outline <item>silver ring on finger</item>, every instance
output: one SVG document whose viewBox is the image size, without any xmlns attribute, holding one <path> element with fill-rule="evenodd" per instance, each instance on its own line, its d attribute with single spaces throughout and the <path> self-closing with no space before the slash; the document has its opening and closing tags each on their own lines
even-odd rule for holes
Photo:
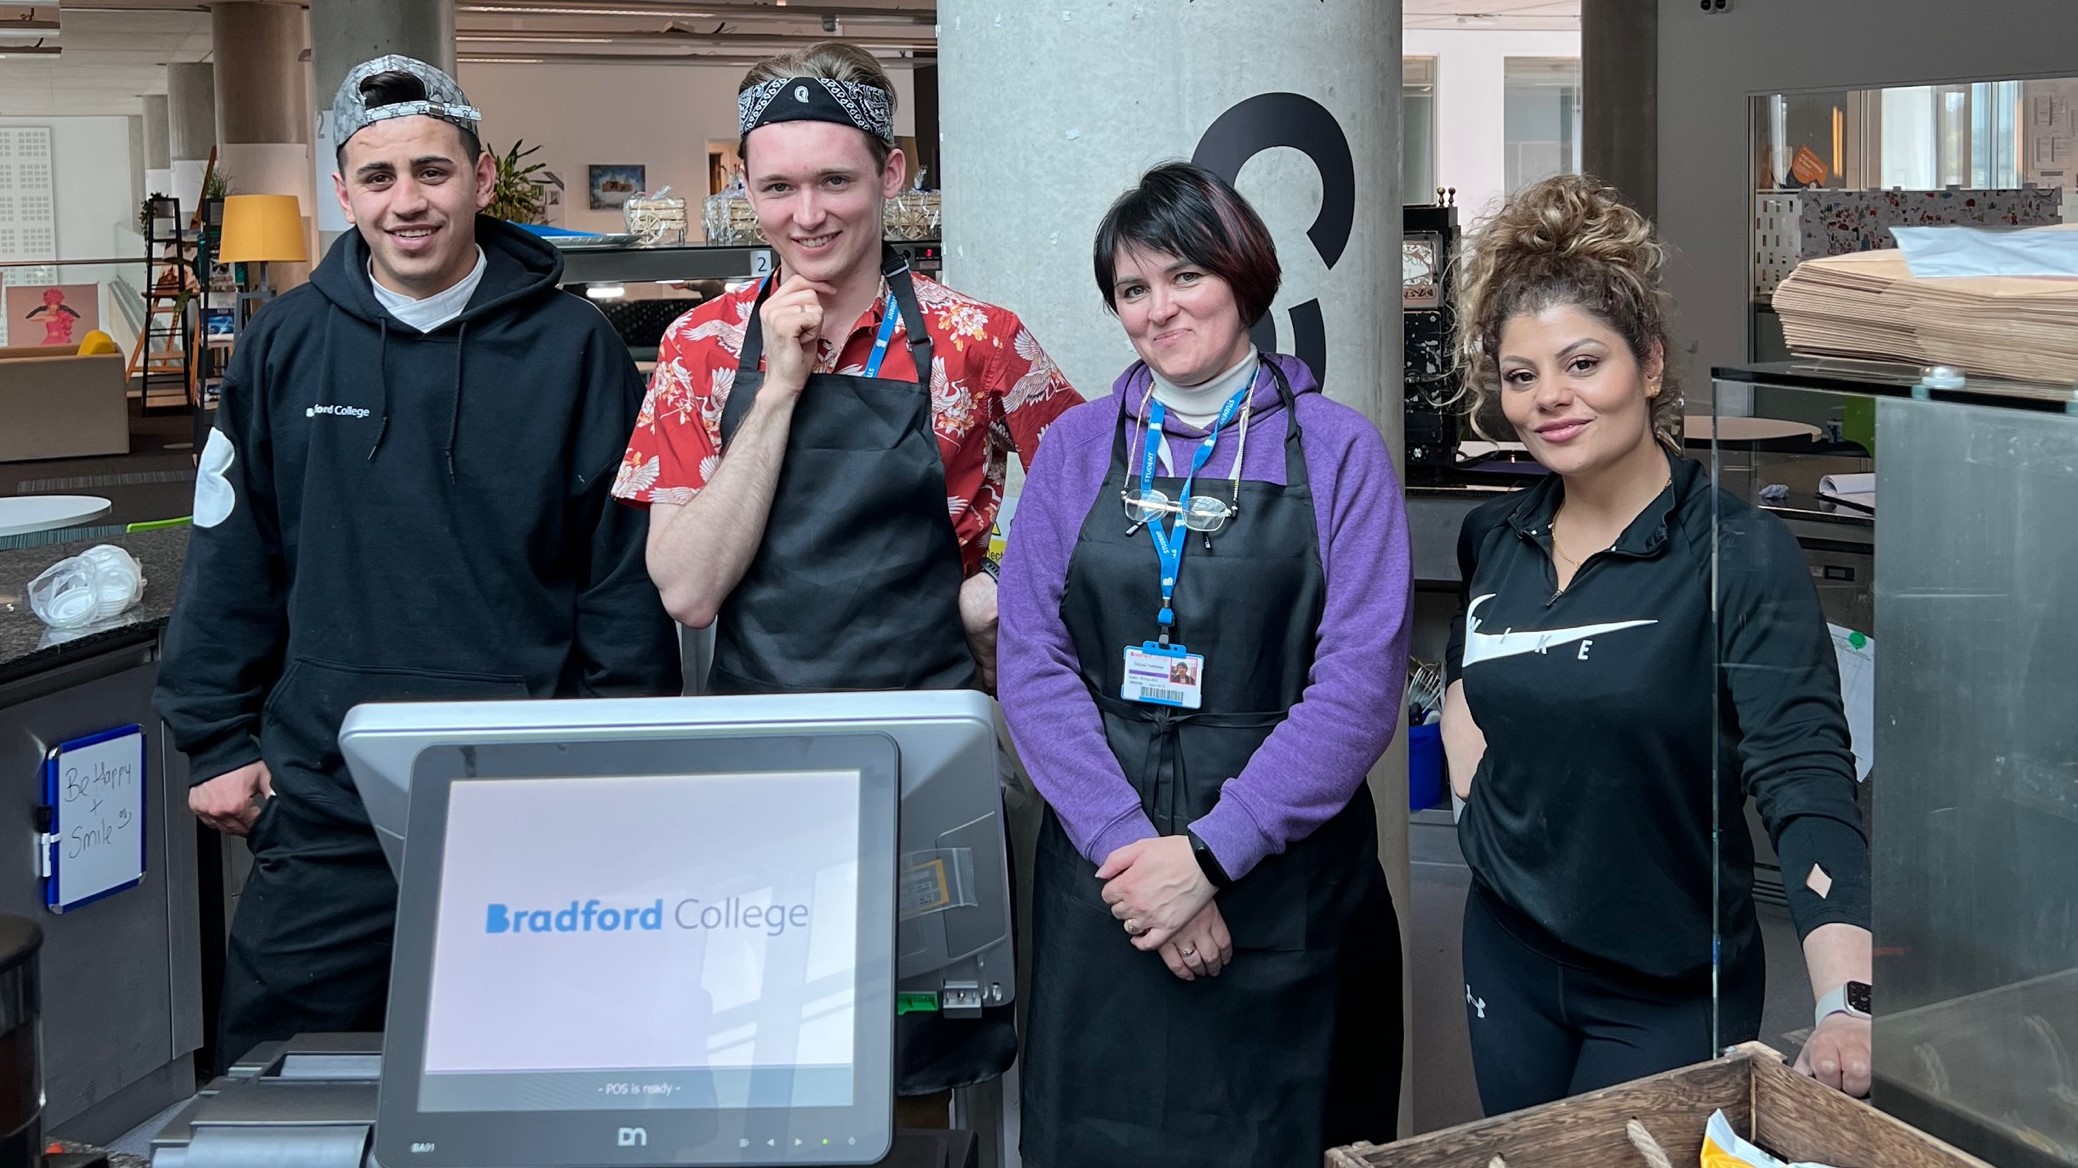
<svg viewBox="0 0 2078 1168">
<path fill-rule="evenodd" d="M 1185 945 L 1180 948 L 1181 955 L 1187 958 L 1195 956 L 1195 948 L 1189 945 Z"/>
</svg>

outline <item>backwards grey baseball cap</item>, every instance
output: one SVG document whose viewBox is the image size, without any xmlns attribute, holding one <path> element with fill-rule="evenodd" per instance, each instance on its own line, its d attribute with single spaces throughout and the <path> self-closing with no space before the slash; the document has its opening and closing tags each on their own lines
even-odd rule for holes
<svg viewBox="0 0 2078 1168">
<path fill-rule="evenodd" d="M 478 136 L 479 111 L 470 105 L 458 83 L 444 71 L 423 61 L 401 55 L 386 55 L 362 63 L 349 72 L 336 93 L 332 106 L 335 140 L 342 146 L 358 131 L 375 122 L 400 117 L 421 115 L 439 118 Z M 425 87 L 426 99 L 370 106 L 362 93 L 362 85 L 372 76 L 390 72 L 407 73 L 419 79 Z"/>
</svg>

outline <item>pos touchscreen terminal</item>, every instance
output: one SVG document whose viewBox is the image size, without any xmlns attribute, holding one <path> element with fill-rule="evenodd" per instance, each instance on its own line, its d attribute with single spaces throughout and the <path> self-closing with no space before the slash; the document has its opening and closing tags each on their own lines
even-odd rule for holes
<svg viewBox="0 0 2078 1168">
<path fill-rule="evenodd" d="M 972 692 L 362 705 L 347 715 L 339 739 L 354 780 L 400 881 L 388 1016 L 369 1116 L 345 1115 L 337 1093 L 298 1092 L 287 1068 L 272 1093 L 255 1090 L 260 1070 L 196 1103 L 161 1143 L 159 1162 L 205 1168 L 224 1150 L 269 1139 L 372 1122 L 369 1162 L 442 1168 L 574 1168 L 581 1165 L 849 1165 L 881 1163 L 893 1143 L 893 1036 L 897 1008 L 932 1001 L 952 1013 L 1013 998 L 1010 924 L 992 703 Z M 327 1116 L 292 1114 L 323 1097 Z"/>
</svg>

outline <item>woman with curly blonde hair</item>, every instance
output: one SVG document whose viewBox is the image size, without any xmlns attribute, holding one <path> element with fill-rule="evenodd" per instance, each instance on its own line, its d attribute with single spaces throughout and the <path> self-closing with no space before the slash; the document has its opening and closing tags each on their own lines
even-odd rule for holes
<svg viewBox="0 0 2078 1168">
<path fill-rule="evenodd" d="M 1495 399 L 1518 439 L 1549 472 L 1537 486 L 1479 507 L 1460 531 L 1461 604 L 1448 657 L 1444 738 L 1454 792 L 1466 802 L 1459 833 L 1474 878 L 1464 925 L 1467 1015 L 1482 1101 L 1492 1115 L 1700 1061 L 1720 1046 L 1758 1037 L 1766 967 L 1751 894 L 1754 862 L 1742 809 L 1752 796 L 1776 848 L 1819 1009 L 1799 1068 L 1855 1095 L 1869 1089 L 1869 858 L 1829 635 L 1796 541 L 1778 520 L 1714 489 L 1705 470 L 1679 454 L 1680 400 L 1670 363 L 1669 302 L 1658 282 L 1666 254 L 1650 223 L 1594 179 L 1562 175 L 1522 190 L 1471 241 L 1458 285 L 1459 362 L 1477 407 Z"/>
</svg>

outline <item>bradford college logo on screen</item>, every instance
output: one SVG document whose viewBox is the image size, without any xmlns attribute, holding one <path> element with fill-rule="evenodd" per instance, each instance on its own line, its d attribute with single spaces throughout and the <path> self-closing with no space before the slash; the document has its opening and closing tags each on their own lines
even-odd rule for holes
<svg viewBox="0 0 2078 1168">
<path fill-rule="evenodd" d="M 737 895 L 714 902 L 685 897 L 668 910 L 662 897 L 646 905 L 608 905 L 597 899 L 571 900 L 561 907 L 514 907 L 501 902 L 486 905 L 485 928 L 486 934 L 576 934 L 606 932 L 655 932 L 665 930 L 667 920 L 681 930 L 761 931 L 772 937 L 810 926 L 811 912 L 808 904 L 754 904 Z"/>
</svg>

